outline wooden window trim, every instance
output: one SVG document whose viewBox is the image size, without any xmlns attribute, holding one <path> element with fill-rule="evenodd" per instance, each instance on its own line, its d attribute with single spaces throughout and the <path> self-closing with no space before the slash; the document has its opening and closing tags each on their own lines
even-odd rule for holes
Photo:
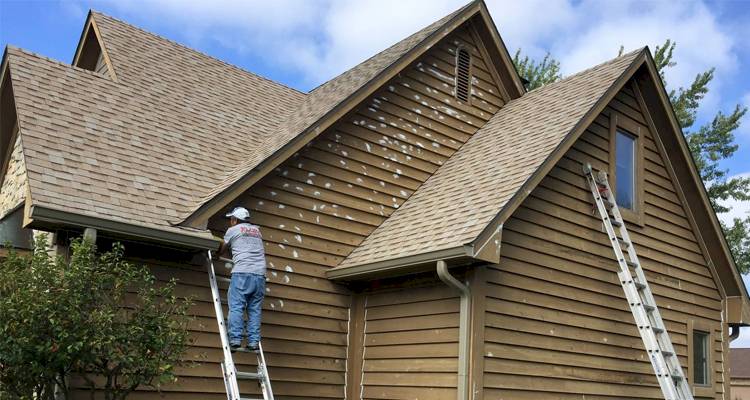
<svg viewBox="0 0 750 400">
<path fill-rule="evenodd" d="M 635 143 L 635 185 L 634 189 L 635 201 L 635 210 L 620 208 L 621 213 L 624 220 L 642 227 L 644 226 L 644 143 L 645 136 L 640 125 L 616 112 L 612 111 L 610 115 L 609 150 L 609 180 L 612 190 L 616 193 L 617 182 L 616 169 L 616 137 L 618 130 L 629 134 L 636 138 Z"/>
<path fill-rule="evenodd" d="M 715 397 L 715 392 L 714 384 L 716 378 L 714 368 L 714 354 L 715 334 L 710 324 L 701 321 L 690 319 L 687 323 L 687 375 L 688 381 L 693 390 L 694 397 Z M 694 385 L 693 356 L 693 335 L 694 331 L 699 331 L 708 333 L 708 356 L 707 354 L 708 379 L 709 385 Z"/>
</svg>

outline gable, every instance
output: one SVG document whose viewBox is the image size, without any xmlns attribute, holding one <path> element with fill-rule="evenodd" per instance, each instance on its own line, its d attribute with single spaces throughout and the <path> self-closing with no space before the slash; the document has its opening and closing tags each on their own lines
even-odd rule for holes
<svg viewBox="0 0 750 400">
<path fill-rule="evenodd" d="M 192 210 L 179 224 L 201 228 L 206 219 L 224 207 L 299 149 L 349 112 L 375 90 L 455 29 L 467 21 L 472 21 L 479 36 L 491 38 L 485 42 L 488 58 L 498 62 L 488 63 L 496 77 L 496 81 L 514 83 L 500 86 L 506 101 L 521 96 L 524 90 L 507 50 L 496 33 L 485 5 L 480 1 L 474 1 L 381 52 L 312 91 L 300 107 L 263 142 L 256 151 L 248 154 L 246 161 L 225 177 L 222 182 L 193 204 Z"/>
<path fill-rule="evenodd" d="M 95 72 L 112 79 L 116 81 L 117 79 L 102 41 L 95 21 L 90 13 L 80 39 L 73 62 L 74 66 Z"/>
<path fill-rule="evenodd" d="M 371 96 L 238 198 L 232 205 L 240 204 L 251 210 L 251 220 L 261 226 L 269 259 L 275 265 L 288 265 L 298 271 L 297 264 L 315 263 L 326 269 L 336 266 L 378 226 L 404 204 L 411 195 L 505 104 L 498 85 L 487 64 L 484 46 L 474 30 L 471 22 L 466 22 L 374 92 Z M 471 53 L 472 73 L 472 88 L 469 102 L 461 102 L 455 96 L 456 50 L 460 46 Z M 222 231 L 227 227 L 223 209 L 210 220 L 208 225 L 211 230 Z"/>
<path fill-rule="evenodd" d="M 703 306 L 711 304 L 720 311 L 721 307 L 722 289 L 711 268 L 686 206 L 681 199 L 682 193 L 674 184 L 666 154 L 648 125 L 631 81 L 615 97 L 588 127 L 506 222 L 503 229 L 503 257 L 513 257 L 522 249 L 570 259 L 584 264 L 593 262 L 597 266 L 611 265 L 612 256 L 608 238 L 601 230 L 601 220 L 592 211 L 591 195 L 582 172 L 583 164 L 590 163 L 595 170 L 610 171 L 610 136 L 614 115 L 618 117 L 618 125 L 639 127 L 643 150 L 639 161 L 643 167 L 642 177 L 635 182 L 643 192 L 643 224 L 626 220 L 630 234 L 642 263 L 649 274 L 650 281 L 658 286 L 689 293 L 679 299 Z"/>
<path fill-rule="evenodd" d="M 439 259 L 462 259 L 466 262 L 469 256 L 496 262 L 500 230 L 495 221 L 497 213 L 511 202 L 559 143 L 572 132 L 579 122 L 608 90 L 615 84 L 641 53 L 634 52 L 526 94 L 508 103 L 424 184 L 394 215 L 385 222 L 334 271 L 328 275 L 333 278 L 348 279 L 361 277 L 362 273 L 380 273 L 387 269 L 413 264 L 428 264 Z M 490 224 L 494 224 L 492 242 L 487 248 L 491 254 L 484 255 L 482 246 L 469 247 Z"/>
</svg>

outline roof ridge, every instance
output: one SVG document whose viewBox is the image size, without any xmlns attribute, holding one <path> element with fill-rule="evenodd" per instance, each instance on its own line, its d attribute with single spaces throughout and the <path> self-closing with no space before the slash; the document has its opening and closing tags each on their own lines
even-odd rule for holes
<svg viewBox="0 0 750 400">
<path fill-rule="evenodd" d="M 93 15 L 98 15 L 142 32 L 158 39 L 170 43 L 190 52 L 194 53 L 224 65 L 241 72 L 291 90 L 303 95 L 309 94 L 285 84 L 255 73 L 203 52 L 158 34 L 144 29 L 113 16 L 90 8 L 90 13 Z"/>
<path fill-rule="evenodd" d="M 610 64 L 622 59 L 626 58 L 631 57 L 645 50 L 648 46 L 644 46 L 635 50 L 634 50 L 604 61 L 600 63 L 587 68 L 576 72 L 557 81 L 542 86 L 529 91 L 526 94 L 534 93 L 557 85 L 579 76 L 587 73 L 593 70 Z"/>
<path fill-rule="evenodd" d="M 102 79 L 114 83 L 116 82 L 101 74 L 84 68 L 79 67 L 69 63 L 51 58 L 27 49 L 22 48 L 11 44 L 7 44 L 6 47 L 9 55 L 34 57 L 39 60 L 47 62 L 63 68 L 68 69 L 94 77 Z M 22 53 L 20 54 L 13 54 L 15 53 Z"/>
<path fill-rule="evenodd" d="M 342 76 L 351 70 L 375 58 L 402 42 L 406 41 L 431 26 L 452 15 L 459 13 L 476 2 L 476 0 L 469 2 L 463 6 L 416 30 L 410 34 L 386 47 L 378 52 L 333 77 L 310 90 L 311 93 Z"/>
</svg>

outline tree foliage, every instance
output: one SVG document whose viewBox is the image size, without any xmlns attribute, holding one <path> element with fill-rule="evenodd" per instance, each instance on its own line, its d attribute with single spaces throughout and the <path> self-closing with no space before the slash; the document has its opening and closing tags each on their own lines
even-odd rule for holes
<svg viewBox="0 0 750 400">
<path fill-rule="evenodd" d="M 737 151 L 734 134 L 740 125 L 742 117 L 747 113 L 747 108 L 737 105 L 729 114 L 719 111 L 711 121 L 699 127 L 695 127 L 697 113 L 701 102 L 709 91 L 709 86 L 714 77 L 714 68 L 697 74 L 690 86 L 669 90 L 669 96 L 676 116 L 685 136 L 701 178 L 705 184 L 710 201 L 715 211 L 719 214 L 729 212 L 730 208 L 725 205 L 727 200 L 750 201 L 750 178 L 731 177 L 728 170 L 721 167 L 721 161 L 731 158 Z M 532 89 L 560 79 L 560 63 L 548 54 L 539 63 L 526 56 L 522 56 L 519 48 L 514 57 L 514 62 L 520 75 L 529 81 L 528 89 Z M 722 223 L 725 235 L 737 265 L 742 273 L 750 273 L 750 215 L 743 218 L 735 218 L 731 226 Z M 677 65 L 674 59 L 675 42 L 667 39 L 664 44 L 656 47 L 653 56 L 662 81 L 666 82 L 666 70 Z M 618 54 L 624 53 L 621 46 Z"/>
<path fill-rule="evenodd" d="M 54 399 L 56 387 L 59 394 L 67 398 L 70 378 L 81 381 L 91 389 L 91 398 L 97 390 L 107 400 L 123 399 L 140 385 L 158 387 L 162 384 L 176 380 L 175 370 L 190 342 L 187 329 L 189 300 L 174 296 L 175 281 L 160 285 L 147 268 L 124 261 L 122 245 L 115 244 L 109 252 L 99 254 L 90 242 L 77 240 L 71 244 L 72 255 L 69 260 L 49 257 L 45 241 L 38 240 L 32 257 L 23 257 L 13 253 L 0 265 L 3 279 L 0 283 L 0 391 L 5 398 L 32 399 Z"/>
<path fill-rule="evenodd" d="M 521 77 L 529 81 L 526 85 L 527 90 L 532 90 L 553 82 L 560 80 L 562 76 L 560 72 L 560 63 L 548 53 L 545 55 L 541 62 L 536 61 L 527 56 L 521 56 L 521 49 L 518 49 L 514 55 L 513 62 L 517 69 Z"/>
</svg>

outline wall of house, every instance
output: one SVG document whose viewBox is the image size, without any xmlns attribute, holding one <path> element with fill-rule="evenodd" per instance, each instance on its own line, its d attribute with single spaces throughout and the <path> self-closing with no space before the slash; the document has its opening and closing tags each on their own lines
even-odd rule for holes
<svg viewBox="0 0 750 400">
<path fill-rule="evenodd" d="M 663 398 L 659 389 L 616 275 L 617 266 L 607 237 L 602 231 L 600 218 L 593 213 L 591 196 L 581 171 L 582 163 L 589 162 L 597 169 L 606 169 L 609 162 L 609 117 L 616 112 L 629 123 L 639 126 L 644 137 L 645 170 L 644 175 L 645 213 L 643 227 L 629 223 L 628 228 L 683 367 L 688 367 L 687 330 L 691 320 L 708 327 L 713 335 L 713 397 L 722 398 L 725 377 L 724 348 L 720 294 L 665 164 L 666 158 L 658 149 L 633 89 L 627 85 L 543 180 L 504 226 L 501 262 L 488 268 L 484 339 L 484 398 L 523 399 L 548 398 L 571 399 Z"/>
<path fill-rule="evenodd" d="M 21 148 L 20 137 L 17 137 L 12 151 L 10 160 L 8 164 L 7 170 L 0 185 L 0 218 L 4 217 L 7 213 L 11 211 L 23 202 L 26 194 L 26 172 L 23 160 L 22 152 Z"/>
<path fill-rule="evenodd" d="M 432 286 L 380 291 L 363 295 L 363 315 L 361 359 L 361 384 L 352 398 L 373 399 L 414 399 L 451 400 L 456 398 L 459 312 L 459 300 L 455 293 L 444 284 L 438 282 Z"/>
<path fill-rule="evenodd" d="M 324 272 L 338 264 L 368 235 L 393 212 L 449 157 L 504 104 L 499 91 L 471 29 L 466 25 L 443 40 L 363 103 L 235 201 L 231 206 L 242 205 L 251 210 L 253 223 L 260 225 L 266 246 L 269 270 L 263 322 L 264 345 L 276 395 L 281 398 L 344 398 L 347 366 L 349 326 L 357 321 L 350 320 L 351 297 L 348 290 L 327 280 Z M 363 390 L 373 398 L 389 393 L 437 393 L 444 397 L 454 389 L 424 389 L 425 381 L 404 387 L 405 375 L 398 371 L 377 370 L 395 364 L 386 358 L 400 352 L 407 357 L 404 366 L 429 363 L 431 346 L 450 347 L 449 342 L 408 344 L 415 333 L 371 330 L 365 338 L 373 342 L 365 353 L 367 371 Z M 213 322 L 197 335 L 208 356 L 200 368 L 187 371 L 180 390 L 193 393 L 220 393 L 223 389 L 219 376 L 218 338 Z M 474 81 L 470 104 L 458 102 L 453 96 L 455 49 L 460 43 L 472 52 Z M 434 308 L 414 308 L 415 304 L 388 303 L 382 298 L 368 313 L 368 318 L 387 309 L 408 313 L 423 314 L 426 321 L 435 321 L 439 329 L 449 314 L 433 315 Z M 205 274 L 201 271 L 189 271 L 191 290 L 202 297 L 196 308 L 211 313 Z M 447 368 L 455 368 L 448 359 L 456 355 L 443 352 L 440 370 L 423 375 L 413 374 L 408 377 L 442 377 Z M 227 222 L 221 213 L 209 220 L 209 228 L 218 233 L 225 231 Z M 388 325 L 390 320 L 367 320 L 368 327 Z M 393 343 L 379 348 L 378 337 Z M 443 385 L 455 385 L 455 378 L 449 378 Z M 446 340 L 444 331 L 434 340 Z M 435 298 L 436 304 L 443 304 L 445 299 Z M 421 329 L 433 329 L 429 324 Z"/>
</svg>

